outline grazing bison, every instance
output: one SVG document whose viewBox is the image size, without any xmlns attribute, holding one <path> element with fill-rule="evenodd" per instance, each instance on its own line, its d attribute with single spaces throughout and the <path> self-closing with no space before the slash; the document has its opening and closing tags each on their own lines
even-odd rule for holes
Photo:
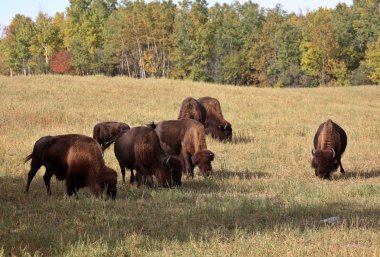
<svg viewBox="0 0 380 257">
<path fill-rule="evenodd" d="M 136 169 L 136 174 L 138 186 L 142 183 L 152 186 L 152 175 L 155 176 L 160 186 L 167 187 L 181 185 L 182 167 L 182 163 L 178 158 L 167 155 L 161 148 L 157 134 L 152 128 L 144 127 L 135 127 L 118 135 L 115 141 L 114 150 L 115 154 L 120 166 L 123 179 L 123 183 L 125 183 L 125 167 L 131 170 L 130 184 L 135 181 L 133 169 Z"/>
<path fill-rule="evenodd" d="M 212 173 L 212 167 L 211 163 L 214 158 L 214 153 L 208 150 L 207 149 L 205 137 L 205 130 L 203 125 L 198 121 L 190 119 L 183 119 L 179 120 L 174 120 L 162 121 L 156 124 L 153 123 L 149 125 L 154 128 L 160 140 L 161 146 L 166 153 L 180 157 L 184 166 L 184 170 L 187 175 L 194 176 L 193 171 L 195 166 L 198 166 L 202 175 L 207 176 Z"/>
<path fill-rule="evenodd" d="M 345 174 L 341 161 L 341 157 L 344 152 L 346 148 L 347 142 L 347 136 L 344 130 L 338 125 L 331 120 L 329 119 L 320 125 L 314 137 L 314 148 L 312 152 L 313 157 L 312 160 L 311 165 L 315 170 L 315 175 L 325 179 L 330 179 L 330 174 L 340 166 L 340 172 Z"/>
<path fill-rule="evenodd" d="M 101 146 L 103 152 L 113 143 L 117 135 L 121 132 L 125 130 L 130 129 L 130 125 L 120 122 L 102 122 L 97 124 L 96 124 L 93 129 L 93 137 Z"/>
<path fill-rule="evenodd" d="M 232 139 L 232 127 L 230 123 L 224 119 L 221 109 L 219 101 L 217 99 L 210 97 L 203 97 L 197 100 L 206 110 L 205 129 L 206 134 L 211 134 L 212 137 L 221 141 L 228 141 Z"/>
<path fill-rule="evenodd" d="M 31 168 L 28 174 L 28 179 L 25 192 L 29 192 L 30 183 L 41 166 L 45 167 L 46 171 L 43 177 L 48 194 L 51 195 L 50 182 L 52 176 L 55 175 L 58 180 L 66 180 L 66 187 L 68 195 L 76 194 L 79 188 L 88 186 L 91 192 L 97 196 L 99 196 L 107 186 L 107 195 L 114 199 L 116 196 L 117 173 L 113 170 L 105 165 L 99 144 L 93 139 L 84 135 L 72 134 L 67 135 L 46 136 L 39 139 L 34 145 L 33 152 L 25 158 L 25 162 L 31 160 Z"/>
<path fill-rule="evenodd" d="M 183 100 L 178 117 L 178 119 L 182 119 L 187 118 L 196 120 L 203 124 L 205 124 L 206 114 L 206 108 L 195 99 L 191 97 L 188 97 Z"/>
</svg>

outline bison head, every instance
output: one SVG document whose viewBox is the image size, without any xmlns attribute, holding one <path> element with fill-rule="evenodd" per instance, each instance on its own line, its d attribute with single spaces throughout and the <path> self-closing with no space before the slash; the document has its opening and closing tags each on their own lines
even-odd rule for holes
<svg viewBox="0 0 380 257">
<path fill-rule="evenodd" d="M 169 187 L 173 185 L 176 186 L 181 186 L 182 168 L 182 163 L 180 159 L 176 157 L 171 156 L 165 157 L 162 162 L 162 165 L 163 169 L 158 169 L 155 175 L 160 185 L 161 186 L 165 187 Z"/>
<path fill-rule="evenodd" d="M 330 175 L 333 170 L 337 168 L 337 162 L 334 162 L 335 154 L 335 153 L 334 149 L 328 150 L 317 150 L 313 149 L 312 153 L 313 157 L 312 160 L 311 165 L 315 170 L 315 175 L 321 178 L 328 179 L 330 179 Z"/>
<path fill-rule="evenodd" d="M 194 165 L 199 167 L 200 173 L 204 176 L 208 176 L 212 174 L 212 167 L 211 163 L 214 159 L 214 153 L 208 150 L 202 150 L 204 151 L 199 151 L 194 154 L 191 159 Z"/>
<path fill-rule="evenodd" d="M 207 134 L 211 134 L 212 137 L 219 140 L 220 141 L 231 141 L 232 139 L 232 128 L 230 123 L 226 122 L 227 123 L 217 126 L 210 126 L 206 128 L 206 132 Z"/>
</svg>

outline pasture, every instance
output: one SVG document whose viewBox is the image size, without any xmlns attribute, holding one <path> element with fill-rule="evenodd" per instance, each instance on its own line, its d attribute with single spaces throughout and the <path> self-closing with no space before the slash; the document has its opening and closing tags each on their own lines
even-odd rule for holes
<svg viewBox="0 0 380 257">
<path fill-rule="evenodd" d="M 380 256 L 380 87 L 363 86 L 359 87 L 301 89 L 265 89 L 227 86 L 160 79 L 137 80 L 124 78 L 52 76 L 0 78 L 0 256 L 252 256 Z M 112 120 L 125 122 L 132 127 L 167 119 L 176 119 L 182 100 L 187 96 L 212 96 L 219 99 L 225 119 L 231 122 L 234 134 L 232 143 L 221 143 L 207 136 L 208 148 L 215 153 L 212 176 L 205 179 L 195 170 L 195 179 L 183 179 L 183 187 L 171 189 L 151 188 L 122 185 L 120 172 L 112 146 L 105 152 L 105 162 L 118 172 L 118 193 L 115 201 L 94 198 L 86 189 L 79 190 L 79 199 L 66 196 L 64 183 L 52 178 L 52 196 L 48 198 L 42 178 L 45 168 L 41 168 L 31 185 L 29 194 L 23 194 L 30 163 L 23 164 L 24 157 L 30 153 L 36 140 L 45 135 L 77 133 L 91 136 L 93 127 L 98 122 Z M 335 172 L 332 182 L 316 178 L 310 166 L 313 137 L 319 125 L 329 118 L 339 124 L 348 134 L 348 146 L 341 160 L 347 175 Z M 337 216 L 344 220 L 338 224 L 322 224 L 320 220 Z"/>
</svg>

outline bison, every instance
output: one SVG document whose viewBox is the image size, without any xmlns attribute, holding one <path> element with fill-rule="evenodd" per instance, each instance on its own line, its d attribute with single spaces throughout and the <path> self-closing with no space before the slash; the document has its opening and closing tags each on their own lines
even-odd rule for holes
<svg viewBox="0 0 380 257">
<path fill-rule="evenodd" d="M 153 123 L 149 125 L 154 128 L 159 138 L 162 149 L 168 154 L 180 157 L 184 166 L 184 172 L 189 176 L 193 177 L 194 175 L 193 171 L 195 166 L 198 166 L 202 175 L 207 176 L 212 173 L 212 167 L 211 163 L 214 158 L 214 153 L 208 150 L 207 149 L 204 126 L 198 121 L 190 119 L 182 119 L 180 120 L 174 120 L 162 121 L 156 124 Z"/>
<path fill-rule="evenodd" d="M 87 186 L 94 195 L 99 196 L 107 186 L 107 195 L 114 199 L 116 198 L 117 172 L 106 166 L 102 154 L 99 144 L 92 138 L 87 136 L 76 134 L 66 134 L 68 135 L 49 136 L 45 136 L 36 141 L 32 153 L 25 158 L 25 163 L 31 159 L 31 168 L 28 174 L 28 178 L 26 186 L 25 193 L 29 192 L 30 183 L 41 166 L 45 167 L 46 171 L 43 177 L 48 195 L 51 195 L 50 180 L 54 174 L 58 180 L 66 180 L 66 189 L 68 195 L 77 194 L 78 189 Z"/>
<path fill-rule="evenodd" d="M 120 122 L 114 122 L 111 121 L 107 122 L 102 122 L 95 125 L 93 129 L 93 137 L 101 146 L 103 152 L 113 143 L 117 135 L 121 132 L 125 130 L 130 129 L 130 127 L 128 124 Z"/>
<path fill-rule="evenodd" d="M 347 136 L 344 130 L 330 119 L 320 125 L 314 137 L 314 142 L 313 140 L 314 148 L 312 151 L 313 159 L 312 157 L 311 165 L 315 170 L 315 175 L 325 179 L 330 179 L 330 174 L 334 171 L 340 166 L 340 172 L 345 174 L 341 161 L 341 157 L 345 150 L 347 145 Z"/>
<path fill-rule="evenodd" d="M 232 126 L 228 121 L 224 119 L 219 101 L 217 99 L 210 97 L 203 97 L 197 100 L 206 110 L 205 129 L 206 134 L 210 134 L 212 137 L 221 141 L 230 141 L 232 138 Z"/>
<path fill-rule="evenodd" d="M 177 119 L 182 119 L 187 118 L 196 120 L 203 124 L 205 124 L 206 116 L 206 110 L 204 106 L 195 99 L 191 97 L 186 97 L 183 101 L 181 105 L 180 111 Z"/>
<path fill-rule="evenodd" d="M 115 141 L 114 149 L 115 155 L 119 163 L 123 179 L 123 183 L 125 183 L 125 167 L 131 170 L 130 184 L 134 183 L 135 179 L 133 171 L 136 168 L 136 178 L 139 187 L 142 182 L 152 187 L 152 175 L 155 176 L 160 186 L 167 187 L 181 185 L 182 167 L 181 161 L 177 158 L 166 154 L 161 148 L 157 134 L 152 128 L 144 127 L 135 127 L 126 131 L 125 131 L 118 135 Z"/>
</svg>

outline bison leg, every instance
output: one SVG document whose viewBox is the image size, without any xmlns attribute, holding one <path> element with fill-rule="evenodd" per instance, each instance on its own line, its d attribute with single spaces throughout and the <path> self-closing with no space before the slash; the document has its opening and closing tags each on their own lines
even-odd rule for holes
<svg viewBox="0 0 380 257">
<path fill-rule="evenodd" d="M 331 177 L 329 172 L 328 172 L 323 175 L 323 179 L 326 179 L 331 180 Z"/>
<path fill-rule="evenodd" d="M 32 158 L 31 164 L 31 168 L 28 174 L 28 179 L 24 193 L 27 193 L 29 190 L 30 184 L 37 172 L 42 165 L 36 158 Z"/>
<path fill-rule="evenodd" d="M 191 176 L 193 179 L 194 175 L 194 171 L 193 173 L 194 167 L 194 166 L 191 160 L 191 156 L 185 153 L 184 155 L 183 153 L 183 158 L 185 166 L 185 174 L 186 172 L 187 176 Z"/>
<path fill-rule="evenodd" d="M 75 178 L 71 175 L 72 176 L 67 176 L 66 181 L 66 190 L 68 195 L 70 196 L 74 194 L 75 194 L 78 199 L 77 195 L 78 187 L 76 185 Z"/>
<path fill-rule="evenodd" d="M 125 184 L 125 168 L 123 164 L 119 162 L 120 169 L 121 171 L 123 184 Z"/>
<path fill-rule="evenodd" d="M 136 167 L 136 177 L 138 185 L 138 187 L 143 183 L 149 186 L 153 186 L 152 185 L 153 180 L 151 175 L 149 174 L 149 170 L 144 166 L 141 164 L 137 164 Z"/>
<path fill-rule="evenodd" d="M 137 187 L 140 187 L 141 183 L 143 179 L 143 177 L 141 173 L 137 172 L 136 173 Z"/>
<path fill-rule="evenodd" d="M 51 172 L 51 171 L 47 169 L 43 177 L 44 181 L 47 191 L 48 195 L 51 195 L 50 181 L 52 176 L 53 176 L 53 172 Z"/>
<path fill-rule="evenodd" d="M 341 160 L 337 161 L 339 162 L 340 170 L 340 172 L 344 174 L 345 172 L 345 171 L 342 165 Z"/>
<path fill-rule="evenodd" d="M 130 169 L 131 173 L 130 179 L 130 183 L 131 185 L 135 182 L 135 178 L 134 174 L 133 169 Z"/>
<path fill-rule="evenodd" d="M 97 183 L 93 183 L 93 185 L 90 185 L 90 189 L 91 193 L 95 195 L 97 197 L 99 197 L 101 194 L 102 190 L 101 186 Z"/>
<path fill-rule="evenodd" d="M 152 187 L 153 185 L 153 179 L 152 175 L 149 175 L 145 176 L 145 183 L 148 187 Z"/>
</svg>

